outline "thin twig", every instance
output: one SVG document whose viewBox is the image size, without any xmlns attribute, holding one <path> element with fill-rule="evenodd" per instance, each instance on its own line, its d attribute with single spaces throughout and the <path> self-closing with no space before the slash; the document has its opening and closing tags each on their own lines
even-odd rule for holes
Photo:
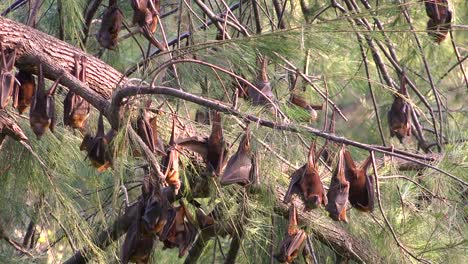
<svg viewBox="0 0 468 264">
<path fill-rule="evenodd" d="M 263 126 L 278 130 L 296 132 L 294 133 L 307 132 L 315 135 L 335 142 L 353 146 L 370 151 L 375 151 L 416 163 L 432 169 L 444 174 L 463 185 L 468 187 L 468 183 L 452 174 L 441 169 L 411 157 L 409 156 L 420 156 L 418 155 L 403 151 L 388 151 L 384 146 L 375 146 L 351 140 L 331 134 L 309 126 L 280 123 L 262 119 L 256 116 L 239 112 L 221 102 L 207 99 L 206 98 L 187 93 L 177 89 L 161 86 L 150 87 L 130 86 L 123 89 L 117 90 L 114 96 L 114 99 L 111 105 L 115 105 L 114 101 L 119 102 L 124 98 L 129 96 L 133 96 L 141 94 L 163 94 L 176 97 L 188 101 L 225 113 L 239 117 L 243 119 L 247 122 L 251 122 Z"/>
</svg>

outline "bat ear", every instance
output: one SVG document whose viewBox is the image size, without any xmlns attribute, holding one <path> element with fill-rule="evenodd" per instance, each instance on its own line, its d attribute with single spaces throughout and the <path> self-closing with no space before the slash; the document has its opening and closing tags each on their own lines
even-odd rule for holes
<svg viewBox="0 0 468 264">
<path fill-rule="evenodd" d="M 312 142 L 309 149 L 308 158 L 308 163 L 314 167 L 317 159 L 316 151 L 316 147 L 315 142 Z"/>
</svg>

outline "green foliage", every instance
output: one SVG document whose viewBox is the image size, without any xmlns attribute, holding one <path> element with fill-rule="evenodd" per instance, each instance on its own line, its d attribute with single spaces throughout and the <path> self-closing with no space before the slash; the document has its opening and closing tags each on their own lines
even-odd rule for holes
<svg viewBox="0 0 468 264">
<path fill-rule="evenodd" d="M 37 224 L 39 240 L 38 252 L 43 252 L 50 243 L 57 243 L 54 248 L 34 261 L 40 263 L 64 261 L 76 249 L 89 247 L 99 263 L 117 263 L 122 239 L 103 251 L 93 245 L 93 234 L 108 227 L 125 209 L 125 195 L 120 186 L 125 185 L 131 203 L 138 197 L 143 173 L 140 167 L 145 160 L 133 156 L 134 150 L 127 137 L 126 127 L 134 121 L 146 98 L 135 97 L 136 104 L 126 112 L 124 125 L 113 144 L 115 162 L 112 170 L 99 174 L 80 151 L 81 133 L 64 128 L 60 120 L 55 133 L 48 133 L 38 141 L 31 132 L 27 118 L 15 116 L 30 140 L 34 155 L 18 143 L 8 140 L 2 147 L 0 154 L 0 222 L 14 238 L 20 241 L 31 218 Z M 368 43 L 362 43 L 369 61 L 370 80 L 366 75 L 356 35 L 363 28 L 351 27 L 346 17 L 338 17 L 332 7 L 312 24 L 306 23 L 297 1 L 288 1 L 287 30 L 271 30 L 269 20 L 263 17 L 264 34 L 215 42 L 216 28 L 194 31 L 188 47 L 183 46 L 172 55 L 176 58 L 193 58 L 222 67 L 253 82 L 257 73 L 256 54 L 266 55 L 272 60 L 267 70 L 277 99 L 291 123 L 307 124 L 307 112 L 289 104 L 288 73 L 284 66 L 283 57 L 300 69 L 304 68 L 306 53 L 310 50 L 309 73 L 318 89 L 325 91 L 325 79 L 330 97 L 350 120 L 346 123 L 337 115 L 337 135 L 368 144 L 382 144 L 367 83 L 372 85 L 386 141 L 400 148 L 404 148 L 395 140 L 389 138 L 386 114 L 393 100 L 393 91 L 379 78 Z M 413 252 L 438 263 L 466 263 L 466 190 L 447 176 L 430 169 L 418 171 L 400 171 L 387 164 L 379 170 L 383 209 L 399 240 Z M 286 228 L 286 221 L 277 214 L 275 186 L 287 186 L 292 169 L 277 158 L 282 157 L 298 168 L 305 163 L 308 145 L 315 139 L 320 147 L 325 141 L 310 134 L 297 134 L 274 130 L 250 124 L 254 138 L 254 148 L 260 161 L 260 175 L 265 187 L 247 198 L 243 189 L 238 186 L 221 187 L 215 178 L 209 180 L 210 196 L 199 201 L 204 209 L 211 209 L 219 202 L 226 211 L 223 222 L 243 220 L 243 240 L 237 263 L 268 263 L 272 247 L 275 252 Z M 468 182 L 468 143 L 462 141 L 468 138 L 465 100 L 466 88 L 459 68 L 450 69 L 457 61 L 449 36 L 441 45 L 435 45 L 425 31 L 427 17 L 420 1 L 409 1 L 407 5 L 435 83 L 449 112 L 443 112 L 445 140 L 451 143 L 444 146 L 443 160 L 436 166 Z M 422 57 L 400 7 L 394 2 L 385 2 L 375 9 L 351 17 L 362 17 L 372 22 L 374 13 L 385 24 L 386 32 L 396 51 L 400 64 L 409 69 L 409 76 L 435 109 L 435 99 L 430 88 Z M 349 209 L 350 224 L 340 224 L 353 235 L 366 241 L 383 256 L 386 263 L 409 263 L 413 261 L 398 248 L 376 204 L 376 210 L 370 215 Z M 185 91 L 212 99 L 231 101 L 233 77 L 197 63 L 176 64 L 181 88 Z M 83 11 L 87 1 L 61 1 L 62 9 L 59 17 L 56 1 L 43 1 L 38 29 L 54 36 L 59 35 L 59 25 L 63 26 L 66 41 L 79 47 L 82 42 Z M 122 72 L 142 60 L 142 53 L 135 40 L 139 41 L 145 54 L 148 42 L 140 36 L 124 38 L 117 51 L 105 51 L 100 58 Z M 177 103 L 179 118 L 197 133 L 207 135 L 211 128 L 189 120 L 201 106 L 169 98 Z M 229 251 L 230 237 L 220 237 L 218 243 L 211 239 L 201 256 L 200 263 L 222 262 L 219 246 L 225 254 Z M 223 126 L 231 154 L 237 150 L 238 137 L 242 132 L 238 119 L 223 114 Z M 160 55 L 129 77 L 150 82 L 165 57 Z M 183 263 L 177 256 L 177 250 L 162 250 L 162 243 L 157 243 L 151 263 Z M 240 99 L 239 111 L 271 120 L 281 121 L 266 109 Z M 197 172 L 187 157 L 182 156 L 184 189 L 184 196 L 189 197 L 195 187 L 186 180 Z M 2 241 L 0 245 L 0 263 L 28 263 Z M 311 236 L 321 263 L 334 263 L 334 251 Z M 430 114 L 412 91 L 409 99 L 419 114 L 423 126 L 430 128 Z M 451 2 L 455 9 L 455 23 L 466 23 L 467 6 L 463 0 Z M 92 23 L 88 43 L 84 49 L 91 54 L 98 54 L 99 47 L 94 37 L 100 23 Z M 157 118 L 164 142 L 168 142 L 172 118 L 167 114 Z M 163 22 L 168 39 L 177 35 L 177 18 L 169 18 Z M 305 97 L 314 104 L 323 103 L 323 98 L 308 85 L 300 83 L 306 87 Z M 458 29 L 453 32 L 456 43 L 464 50 L 467 46 L 467 31 Z M 200 23 L 184 5 L 181 15 L 185 29 L 192 23 Z M 25 23 L 28 13 L 26 6 L 8 17 Z M 128 1 L 118 1 L 129 25 L 132 13 Z M 355 161 L 366 159 L 368 152 L 349 147 Z M 322 129 L 325 118 L 330 118 L 330 109 L 327 116 L 319 110 L 319 120 L 308 125 Z M 98 114 L 94 111 L 88 122 L 88 131 L 95 131 Z M 330 182 L 330 172 L 322 165 L 320 171 L 325 186 Z M 316 11 L 330 1 L 307 1 Z M 380 31 L 369 32 L 372 38 L 386 42 Z M 417 151 L 417 144 L 414 140 L 404 147 L 410 151 Z M 324 209 L 318 209 L 324 221 L 330 221 Z M 153 96 L 157 106 L 168 98 Z M 0 5 L 1 11 L 14 1 L 3 1 Z M 96 17 L 101 18 L 104 8 L 100 6 Z M 435 141 L 432 133 L 426 133 L 429 142 Z M 396 73 L 390 70 L 391 78 L 398 80 Z M 268 2 L 269 13 L 274 8 Z M 58 96 L 57 105 L 64 99 Z M 422 186 L 437 197 L 432 197 Z M 165 13 L 174 7 L 165 7 Z M 200 9 L 193 7 L 200 16 Z M 57 113 L 63 113 L 60 105 Z M 204 84 L 208 91 L 201 90 Z M 164 111 L 171 112 L 165 105 Z"/>
</svg>

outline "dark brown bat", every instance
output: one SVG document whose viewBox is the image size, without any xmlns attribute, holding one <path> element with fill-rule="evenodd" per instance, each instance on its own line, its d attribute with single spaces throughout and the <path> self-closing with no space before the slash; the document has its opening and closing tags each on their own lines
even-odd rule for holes
<svg viewBox="0 0 468 264">
<path fill-rule="evenodd" d="M 446 37 L 449 30 L 451 26 L 452 14 L 451 10 L 449 9 L 448 0 L 424 0 L 427 15 L 429 19 L 427 23 L 427 30 L 429 35 L 433 38 L 436 43 L 442 42 Z"/>
<path fill-rule="evenodd" d="M 161 50 L 165 50 L 166 48 L 154 38 L 153 33 L 157 30 L 159 12 L 160 6 L 159 0 L 131 0 L 131 4 L 134 11 L 133 19 L 133 23 L 138 25 L 141 29 L 144 36 L 154 45 Z"/>
<path fill-rule="evenodd" d="M 404 138 L 411 136 L 411 107 L 407 100 L 408 96 L 406 86 L 406 75 L 404 71 L 401 76 L 401 85 L 400 89 L 399 94 L 394 96 L 394 101 L 387 115 L 390 131 L 390 136 L 392 137 L 396 136 L 402 144 Z"/>
<path fill-rule="evenodd" d="M 66 96 L 64 102 L 64 125 L 69 126 L 75 129 L 82 129 L 84 126 L 86 121 L 89 116 L 90 110 L 90 104 L 84 99 L 73 92 L 69 91 Z M 75 63 L 75 77 L 79 79 L 82 82 L 86 82 L 86 65 L 87 59 L 83 55 L 81 58 L 81 71 L 79 70 L 80 56 L 76 54 L 74 57 Z"/>
<path fill-rule="evenodd" d="M 103 117 L 102 113 L 100 113 L 96 135 L 94 137 L 90 134 L 86 134 L 83 139 L 80 149 L 87 152 L 87 158 L 89 158 L 93 166 L 98 169 L 99 172 L 103 172 L 108 168 L 112 166 L 112 156 L 109 147 L 110 142 L 112 141 L 114 137 L 116 132 L 112 129 L 106 134 L 104 134 L 104 124 Z"/>
<path fill-rule="evenodd" d="M 152 232 L 147 232 L 144 228 L 142 224 L 142 216 L 144 212 L 144 202 L 140 199 L 138 206 L 137 215 L 134 219 L 132 223 L 127 231 L 125 239 L 122 245 L 121 251 L 120 258 L 121 263 L 126 264 L 130 262 L 140 264 L 144 264 L 148 263 L 151 253 L 154 247 L 154 243 L 156 238 L 155 234 Z"/>
<path fill-rule="evenodd" d="M 215 110 L 212 114 L 212 132 L 208 138 L 202 138 L 194 137 L 178 141 L 177 145 L 188 149 L 198 153 L 202 156 L 206 163 L 210 173 L 214 173 L 215 175 L 219 175 L 226 164 L 228 152 L 225 141 L 224 140 L 222 127 L 221 122 L 221 114 Z"/>
<path fill-rule="evenodd" d="M 327 200 L 326 194 L 318 172 L 318 166 L 317 161 L 321 154 L 321 152 L 317 153 L 316 152 L 314 143 L 312 143 L 309 150 L 307 163 L 297 170 L 291 175 L 291 181 L 287 191 L 284 198 L 284 203 L 289 203 L 291 200 L 292 194 L 298 194 L 304 202 L 305 206 L 304 210 L 308 211 L 312 209 L 316 208 L 322 205 L 326 206 L 328 201 Z"/>
<path fill-rule="evenodd" d="M 302 252 L 305 246 L 307 236 L 304 230 L 298 228 L 297 219 L 297 214 L 296 209 L 294 203 L 292 203 L 289 212 L 289 223 L 287 231 L 284 238 L 281 242 L 279 247 L 279 251 L 274 257 L 281 263 L 293 263 L 294 259 Z"/>
<path fill-rule="evenodd" d="M 39 140 L 48 128 L 54 133 L 55 119 L 55 103 L 54 94 L 60 80 L 60 78 L 57 79 L 48 91 L 45 90 L 45 84 L 44 75 L 41 63 L 38 67 L 39 72 L 38 79 L 38 86 L 35 93 L 32 101 L 29 115 L 31 128 L 36 135 Z"/>
<path fill-rule="evenodd" d="M 345 146 L 343 145 L 339 153 L 339 161 L 336 168 L 333 173 L 328 192 L 327 194 L 328 202 L 326 209 L 329 213 L 329 215 L 333 220 L 338 221 L 343 221 L 348 222 L 346 212 L 349 201 L 348 201 L 350 185 L 346 178 L 345 173 L 346 169 L 345 162 Z"/>
<path fill-rule="evenodd" d="M 117 48 L 118 42 L 118 35 L 120 31 L 124 17 L 122 12 L 117 5 L 117 0 L 109 0 L 109 6 L 105 12 L 104 12 L 101 24 L 99 31 L 96 36 L 98 41 L 101 46 L 108 49 L 113 50 Z"/>
<path fill-rule="evenodd" d="M 349 195 L 349 200 L 352 206 L 361 211 L 368 212 L 372 212 L 374 207 L 374 196 L 373 181 L 372 177 L 368 176 L 366 171 L 368 167 L 371 163 L 371 156 L 368 157 L 360 166 L 356 166 L 348 150 L 346 150 L 344 154 L 346 167 L 346 172 L 345 170 L 346 178 L 350 182 Z"/>
<path fill-rule="evenodd" d="M 169 214 L 170 204 L 173 200 L 171 195 L 172 191 L 171 189 L 168 193 L 166 190 L 171 187 L 165 187 L 159 191 L 154 190 L 160 187 L 153 187 L 154 184 L 146 184 L 147 182 L 145 180 L 142 189 L 142 195 L 144 203 L 144 212 L 142 215 L 142 223 L 147 233 L 148 232 L 152 232 L 159 235 L 163 230 L 164 226 L 166 225 Z M 149 177 L 145 177 L 146 180 Z"/>
<path fill-rule="evenodd" d="M 131 4 L 134 11 L 133 20 L 133 24 L 137 24 L 141 27 L 148 26 L 149 32 L 153 33 L 156 31 L 158 23 L 158 17 L 160 9 L 160 4 L 159 0 L 131 0 Z"/>
<path fill-rule="evenodd" d="M 16 79 L 18 80 L 19 84 L 16 84 L 18 92 L 18 102 L 17 109 L 19 113 L 20 114 L 25 113 L 24 112 L 31 104 L 34 94 L 36 87 L 36 82 L 35 78 L 32 74 L 32 73 L 20 70 L 16 75 Z"/>
<path fill-rule="evenodd" d="M 255 157 L 252 151 L 250 135 L 250 131 L 248 127 L 246 127 L 246 131 L 242 138 L 237 151 L 229 160 L 223 173 L 220 178 L 221 185 L 227 185 L 235 183 L 239 184 L 243 186 L 256 183 L 258 180 L 258 175 L 256 162 Z"/>
<path fill-rule="evenodd" d="M 257 67 L 259 67 L 259 72 L 258 72 L 256 81 L 253 84 L 257 87 L 258 91 L 252 87 L 248 86 L 248 94 L 251 99 L 252 97 L 252 105 L 266 105 L 270 103 L 267 98 L 273 101 L 274 97 L 268 77 L 267 70 L 268 61 L 266 57 L 261 58 L 260 54 L 257 58 Z"/>
<path fill-rule="evenodd" d="M 9 97 L 12 96 L 15 98 L 13 104 L 15 108 L 17 104 L 17 97 L 18 93 L 15 90 L 15 76 L 13 70 L 16 58 L 16 48 L 14 48 L 12 52 L 7 52 L 4 48 L 2 43 L 4 38 L 0 38 L 0 51 L 1 59 L 0 64 L 1 62 L 0 69 L 0 109 L 5 108 L 8 103 Z"/>
<path fill-rule="evenodd" d="M 163 143 L 158 134 L 157 129 L 157 120 L 155 116 L 150 122 L 149 115 L 146 109 L 151 106 L 151 100 L 148 100 L 144 108 L 140 110 L 140 114 L 137 120 L 137 132 L 138 134 L 153 153 L 157 153 L 161 155 L 166 155 Z"/>
<path fill-rule="evenodd" d="M 184 203 L 180 201 L 180 207 L 174 208 L 169 216 L 166 224 L 163 231 L 159 237 L 160 241 L 163 241 L 164 245 L 163 249 L 168 248 L 172 248 L 179 247 L 179 257 L 184 256 L 192 246 L 197 234 L 197 230 L 193 220 L 186 208 Z"/>
</svg>

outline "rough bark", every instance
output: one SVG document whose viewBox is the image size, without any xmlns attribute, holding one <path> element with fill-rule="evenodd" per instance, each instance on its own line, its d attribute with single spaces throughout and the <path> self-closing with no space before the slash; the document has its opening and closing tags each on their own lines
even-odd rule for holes
<svg viewBox="0 0 468 264">
<path fill-rule="evenodd" d="M 45 71 L 46 78 L 57 79 L 56 73 L 64 70 L 70 73 L 73 72 L 74 62 L 74 55 L 86 56 L 88 60 L 87 67 L 87 82 L 90 89 L 105 99 L 110 99 L 112 91 L 121 80 L 126 81 L 122 74 L 102 61 L 65 42 L 59 40 L 47 34 L 6 18 L 0 16 L 0 38 L 3 38 L 4 45 L 10 49 L 19 44 L 17 68 L 36 71 L 30 67 L 39 62 L 38 56 L 45 56 L 50 62 L 51 69 Z"/>
</svg>

